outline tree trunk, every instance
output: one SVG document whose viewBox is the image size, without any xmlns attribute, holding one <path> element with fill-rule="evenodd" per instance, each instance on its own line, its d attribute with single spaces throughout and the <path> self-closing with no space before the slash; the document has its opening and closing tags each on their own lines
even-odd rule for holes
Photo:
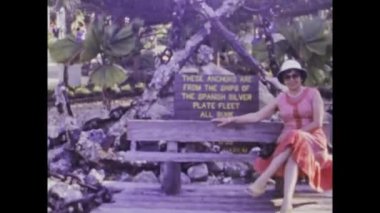
<svg viewBox="0 0 380 213">
<path fill-rule="evenodd" d="M 71 24 L 73 21 L 73 16 L 72 18 L 73 14 L 70 11 L 65 8 L 65 12 L 66 12 L 65 18 L 66 32 L 64 32 L 66 36 L 67 35 L 68 35 L 72 33 L 71 28 Z"/>
<path fill-rule="evenodd" d="M 64 64 L 63 77 L 64 86 L 67 88 L 69 88 L 68 77 L 69 79 L 68 69 L 68 65 Z"/>
<path fill-rule="evenodd" d="M 69 116 L 74 117 L 74 115 L 72 111 L 71 106 L 68 95 L 67 91 L 64 91 L 64 95 L 66 100 L 66 110 Z M 66 88 L 68 89 L 67 86 Z"/>
<path fill-rule="evenodd" d="M 112 110 L 111 109 L 111 100 L 107 92 L 107 90 L 108 89 L 104 88 L 102 90 L 102 97 L 103 101 L 102 99 L 103 104 L 108 111 Z"/>
</svg>

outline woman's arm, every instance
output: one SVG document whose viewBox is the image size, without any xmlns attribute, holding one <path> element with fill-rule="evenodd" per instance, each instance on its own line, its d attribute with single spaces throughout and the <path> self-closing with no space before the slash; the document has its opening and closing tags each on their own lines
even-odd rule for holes
<svg viewBox="0 0 380 213">
<path fill-rule="evenodd" d="M 315 128 L 319 128 L 322 127 L 323 123 L 324 110 L 324 106 L 322 98 L 318 90 L 316 90 L 315 94 L 313 97 L 313 121 L 309 124 L 300 129 L 307 132 L 309 132 Z"/>
<path fill-rule="evenodd" d="M 213 122 L 221 122 L 217 125 L 220 126 L 218 127 L 226 125 L 230 123 L 251 123 L 260 121 L 268 117 L 269 117 L 275 113 L 277 106 L 277 99 L 274 99 L 268 104 L 260 110 L 258 112 L 245 114 L 240 116 L 236 116 L 223 118 L 217 118 L 210 120 Z"/>
</svg>

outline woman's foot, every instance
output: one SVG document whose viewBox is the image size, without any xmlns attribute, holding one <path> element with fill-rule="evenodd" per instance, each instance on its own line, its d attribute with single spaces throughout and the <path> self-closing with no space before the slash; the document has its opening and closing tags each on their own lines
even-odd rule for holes
<svg viewBox="0 0 380 213">
<path fill-rule="evenodd" d="M 293 209 L 291 204 L 283 203 L 280 210 L 280 213 L 291 213 L 294 211 L 292 211 Z"/>
<path fill-rule="evenodd" d="M 247 190 L 252 197 L 258 197 L 265 193 L 267 184 L 266 183 L 264 184 L 260 183 L 257 181 L 253 182 L 255 183 L 249 185 Z"/>
<path fill-rule="evenodd" d="M 279 213 L 292 213 L 293 212 L 292 209 L 281 209 Z"/>
<path fill-rule="evenodd" d="M 286 209 L 288 210 L 284 210 L 276 211 L 276 213 L 293 213 L 292 209 Z"/>
</svg>

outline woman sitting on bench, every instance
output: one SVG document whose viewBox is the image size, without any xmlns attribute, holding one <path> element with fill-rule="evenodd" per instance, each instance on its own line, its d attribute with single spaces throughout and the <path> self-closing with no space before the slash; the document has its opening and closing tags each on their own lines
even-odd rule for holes
<svg viewBox="0 0 380 213">
<path fill-rule="evenodd" d="M 332 189 L 332 156 L 328 153 L 327 140 L 322 128 L 324 108 L 323 107 L 323 101 L 317 89 L 302 86 L 308 74 L 296 60 L 287 60 L 282 65 L 280 71 L 277 76 L 278 80 L 288 88 L 288 90 L 280 94 L 270 103 L 256 113 L 249 113 L 244 115 L 224 118 L 218 118 L 211 120 L 214 122 L 220 122 L 217 126 L 223 126 L 230 123 L 247 123 L 260 121 L 271 116 L 278 110 L 280 117 L 284 123 L 284 128 L 277 141 L 277 147 L 271 156 L 267 159 L 259 158 L 253 163 L 254 169 L 260 173 L 260 175 L 253 184 L 248 187 L 248 191 L 253 197 L 257 197 L 261 195 L 265 192 L 268 180 L 273 176 L 284 177 L 284 197 L 281 209 L 281 213 L 288 213 L 292 211 L 292 200 L 294 193 L 297 180 L 299 176 L 307 176 L 311 187 L 317 191 L 320 192 Z"/>
</svg>

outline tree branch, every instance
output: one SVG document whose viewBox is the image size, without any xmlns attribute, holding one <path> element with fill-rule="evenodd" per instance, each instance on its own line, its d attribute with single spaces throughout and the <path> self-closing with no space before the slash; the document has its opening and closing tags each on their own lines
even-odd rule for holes
<svg viewBox="0 0 380 213">
<path fill-rule="evenodd" d="M 145 90 L 141 98 L 137 99 L 134 105 L 128 113 L 121 118 L 119 122 L 115 123 L 110 129 L 110 133 L 114 135 L 120 135 L 121 131 L 125 131 L 124 127 L 127 119 L 133 117 L 137 116 L 143 119 L 147 114 L 150 108 L 153 104 L 157 100 L 159 92 L 165 87 L 170 80 L 173 75 L 181 69 L 185 64 L 188 59 L 195 51 L 207 35 L 210 34 L 211 26 L 210 22 L 206 22 L 203 27 L 186 42 L 185 48 L 174 53 L 170 61 L 166 64 L 161 64 L 155 71 L 152 79 L 148 86 Z M 225 0 L 222 5 L 215 13 L 215 17 L 227 16 L 231 15 L 235 11 L 241 6 L 244 0 Z"/>
<path fill-rule="evenodd" d="M 244 48 L 239 42 L 235 34 L 230 31 L 223 25 L 219 19 L 215 18 L 214 17 L 211 21 L 213 28 L 218 35 L 222 36 L 241 57 L 246 62 L 252 67 L 255 73 L 256 74 L 261 73 L 259 74 L 264 74 L 264 71 L 262 67 L 258 61 L 249 54 L 248 54 Z"/>
<path fill-rule="evenodd" d="M 230 31 L 223 25 L 219 19 L 219 17 L 215 15 L 212 8 L 210 8 L 207 4 L 203 2 L 199 2 L 198 7 L 202 8 L 203 16 L 208 17 L 213 28 L 218 35 L 221 35 L 242 58 L 245 61 L 251 66 L 253 67 L 254 71 L 256 74 L 261 73 L 259 74 L 264 75 L 264 71 L 262 67 L 258 61 L 245 51 L 244 47 L 240 44 L 235 34 Z"/>
</svg>

